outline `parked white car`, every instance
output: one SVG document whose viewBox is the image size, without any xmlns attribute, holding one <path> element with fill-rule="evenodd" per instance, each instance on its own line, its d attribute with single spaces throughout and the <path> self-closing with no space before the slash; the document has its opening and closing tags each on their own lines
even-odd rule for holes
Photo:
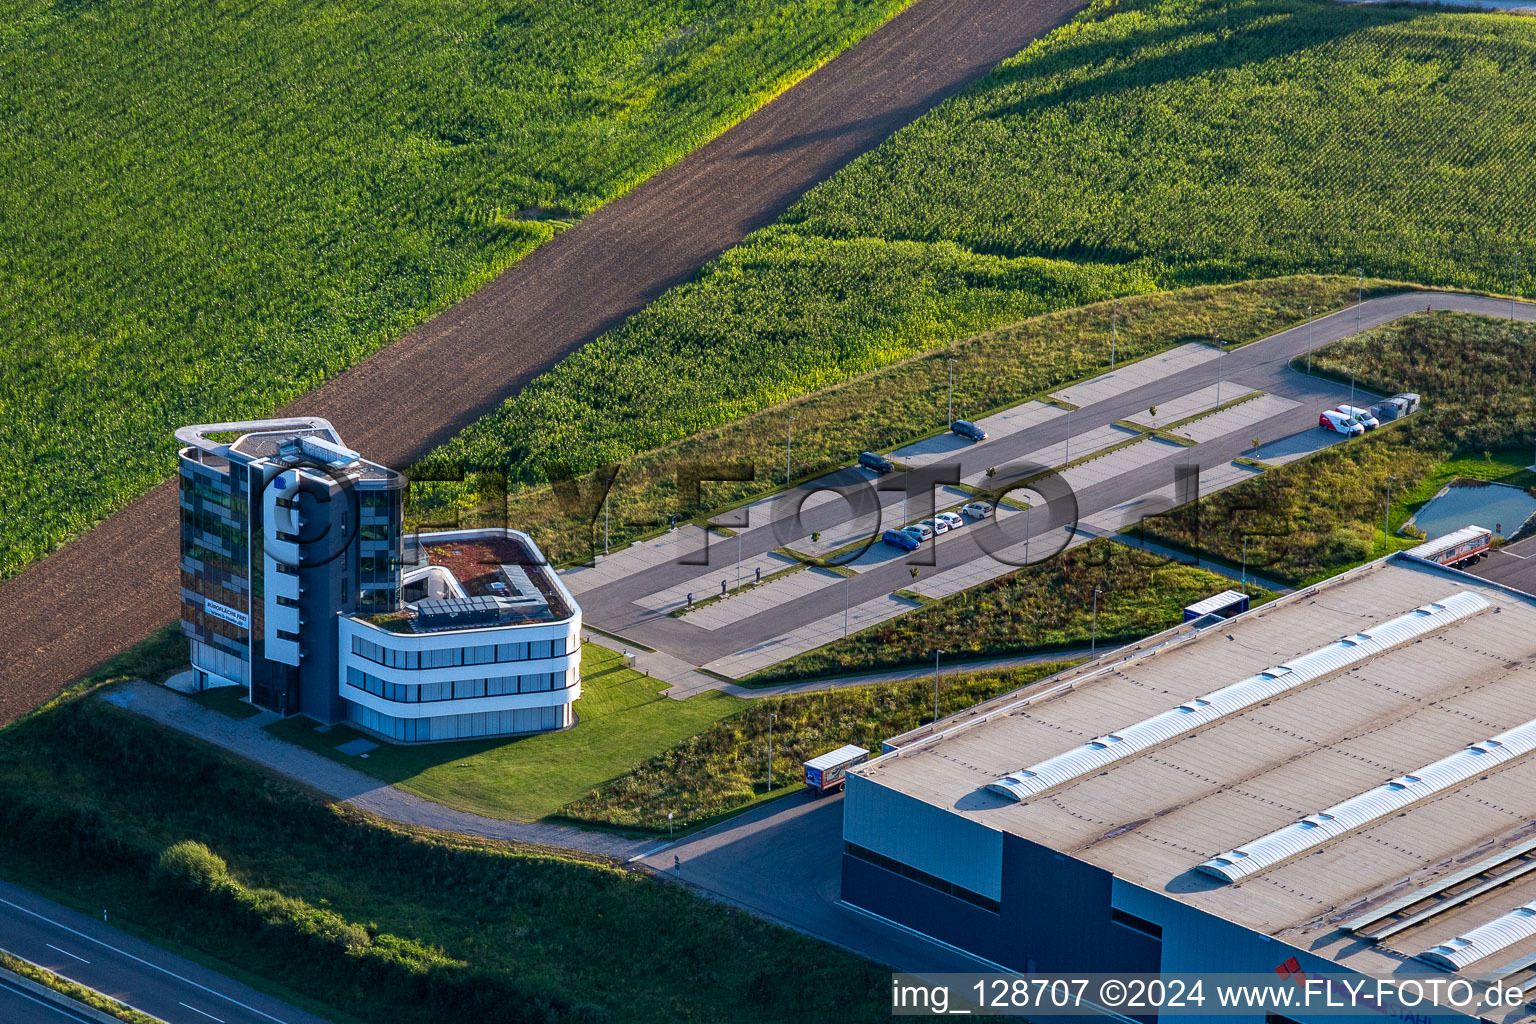
<svg viewBox="0 0 1536 1024">
<path fill-rule="evenodd" d="M 946 511 L 936 514 L 935 519 L 945 523 L 951 531 L 964 525 L 964 519 L 959 515 L 951 511 Z"/>
<path fill-rule="evenodd" d="M 1319 425 L 1321 429 L 1341 433 L 1349 437 L 1359 436 L 1365 432 L 1362 424 L 1336 410 L 1326 410 L 1319 415 Z"/>
<path fill-rule="evenodd" d="M 1336 406 L 1336 411 L 1343 414 L 1357 422 L 1367 431 L 1376 429 L 1380 425 L 1378 420 L 1368 409 L 1347 405 Z"/>
<path fill-rule="evenodd" d="M 989 517 L 993 515 L 994 508 L 990 503 L 983 501 L 974 501 L 964 505 L 961 510 L 964 514 L 973 518 L 981 519 Z"/>
<path fill-rule="evenodd" d="M 925 519 L 919 524 L 928 527 L 935 534 L 942 534 L 947 533 L 950 527 L 947 522 L 937 518 L 933 519 Z"/>
<path fill-rule="evenodd" d="M 906 527 L 905 526 L 904 531 L 917 537 L 919 540 L 924 541 L 931 539 L 934 535 L 934 531 L 931 525 L 925 522 L 920 522 Z"/>
</svg>

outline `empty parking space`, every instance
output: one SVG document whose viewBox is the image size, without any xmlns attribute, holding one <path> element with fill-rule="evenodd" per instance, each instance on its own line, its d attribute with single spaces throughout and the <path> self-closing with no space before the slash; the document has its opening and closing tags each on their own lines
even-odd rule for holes
<svg viewBox="0 0 1536 1024">
<path fill-rule="evenodd" d="M 1193 421 L 1171 432 L 1201 444 L 1236 432 L 1245 430 L 1269 418 L 1297 408 L 1300 403 L 1268 393 Z"/>
<path fill-rule="evenodd" d="M 1116 369 L 1087 381 L 1058 390 L 1052 396 L 1078 407 L 1090 405 L 1116 397 L 1217 358 L 1216 350 L 1205 346 L 1191 343 Z"/>
</svg>

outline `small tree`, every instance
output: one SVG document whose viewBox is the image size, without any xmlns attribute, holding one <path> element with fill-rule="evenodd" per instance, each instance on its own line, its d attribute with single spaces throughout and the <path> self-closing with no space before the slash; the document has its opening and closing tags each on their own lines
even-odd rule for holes
<svg viewBox="0 0 1536 1024">
<path fill-rule="evenodd" d="M 1261 439 L 1257 437 L 1253 437 L 1251 440 L 1251 446 L 1256 456 L 1257 452 L 1261 445 Z"/>
<path fill-rule="evenodd" d="M 822 535 L 820 531 L 814 531 L 811 535 L 811 540 L 815 543 L 819 543 Z"/>
<path fill-rule="evenodd" d="M 915 580 L 919 577 L 920 571 L 918 567 L 914 566 L 909 568 L 910 577 Z"/>
<path fill-rule="evenodd" d="M 1149 406 L 1149 415 L 1151 418 L 1154 430 L 1156 426 L 1155 422 L 1158 414 L 1158 410 L 1156 405 Z"/>
</svg>

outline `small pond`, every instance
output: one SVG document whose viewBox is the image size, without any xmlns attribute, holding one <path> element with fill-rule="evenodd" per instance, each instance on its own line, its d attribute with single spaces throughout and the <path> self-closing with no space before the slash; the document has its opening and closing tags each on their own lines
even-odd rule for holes
<svg viewBox="0 0 1536 1024">
<path fill-rule="evenodd" d="M 1411 521 L 1430 538 L 1442 536 L 1468 525 L 1474 525 L 1496 531 L 1501 529 L 1504 536 L 1509 536 L 1536 511 L 1536 500 L 1525 489 L 1503 484 L 1493 484 L 1485 486 L 1453 484 L 1424 505 Z"/>
</svg>

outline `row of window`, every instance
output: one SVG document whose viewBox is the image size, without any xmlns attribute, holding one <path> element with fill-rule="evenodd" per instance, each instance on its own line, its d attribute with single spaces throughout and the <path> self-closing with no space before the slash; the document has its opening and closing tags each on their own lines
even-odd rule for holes
<svg viewBox="0 0 1536 1024">
<path fill-rule="evenodd" d="M 1001 902 L 945 880 L 904 863 L 845 840 L 845 852 L 856 858 L 902 876 L 993 913 L 1001 913 Z"/>
<path fill-rule="evenodd" d="M 501 696 L 522 693 L 548 692 L 567 687 L 565 673 L 546 673 L 518 676 L 510 676 L 416 684 L 392 683 L 349 666 L 347 673 L 347 684 L 387 700 L 404 703 L 419 703 Z"/>
<path fill-rule="evenodd" d="M 566 705 L 440 716 L 419 719 L 397 718 L 358 704 L 347 702 L 347 720 L 382 737 L 399 742 L 420 742 L 548 731 L 564 727 L 574 723 L 570 705 Z"/>
<path fill-rule="evenodd" d="M 352 652 L 367 660 L 389 667 L 415 670 L 543 659 L 577 653 L 580 639 L 574 635 L 565 638 L 421 651 L 403 651 L 385 647 L 359 636 L 353 636 Z"/>
</svg>

